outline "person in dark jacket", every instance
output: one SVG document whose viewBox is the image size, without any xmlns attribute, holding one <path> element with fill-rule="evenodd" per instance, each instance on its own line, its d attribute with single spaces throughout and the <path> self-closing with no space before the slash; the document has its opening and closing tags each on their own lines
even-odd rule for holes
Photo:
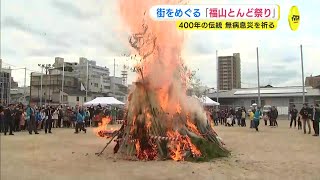
<svg viewBox="0 0 320 180">
<path fill-rule="evenodd" d="M 0 105 L 0 133 L 4 132 L 4 110 L 3 106 Z"/>
<path fill-rule="evenodd" d="M 14 128 L 13 128 L 15 132 L 21 131 L 20 130 L 20 121 L 22 114 L 22 113 L 18 105 L 17 105 L 14 110 Z"/>
<path fill-rule="evenodd" d="M 46 117 L 45 127 L 45 131 L 46 135 L 48 131 L 48 133 L 52 133 L 51 128 L 52 130 L 52 121 L 53 123 L 52 118 L 53 111 L 52 109 L 49 105 L 45 111 Z"/>
<path fill-rule="evenodd" d="M 277 121 L 276 120 L 278 117 L 278 112 L 274 106 L 271 108 L 270 115 L 271 127 L 273 127 L 277 126 Z"/>
<path fill-rule="evenodd" d="M 320 109 L 319 104 L 316 104 L 313 111 L 314 111 L 313 118 L 313 127 L 315 134 L 312 136 L 319 136 L 319 129 L 320 113 Z"/>
<path fill-rule="evenodd" d="M 94 114 L 95 109 L 94 108 L 92 104 L 89 108 L 89 113 L 90 117 L 89 115 L 89 120 L 91 123 L 89 124 L 91 124 L 93 120 Z"/>
<path fill-rule="evenodd" d="M 301 115 L 299 113 L 297 121 L 298 126 L 298 130 L 301 130 L 302 128 Z"/>
<path fill-rule="evenodd" d="M 310 109 L 306 103 L 302 106 L 304 107 L 300 110 L 300 113 L 303 125 L 304 134 L 306 134 L 306 123 L 308 126 L 309 131 L 308 134 L 312 134 L 311 133 L 310 118 L 309 120 L 310 116 Z"/>
<path fill-rule="evenodd" d="M 217 112 L 214 108 L 213 110 L 212 108 L 211 115 L 214 122 L 214 125 L 217 126 L 218 126 L 218 117 Z"/>
<path fill-rule="evenodd" d="M 276 116 L 274 122 L 274 126 L 278 127 L 278 125 L 277 120 L 279 115 L 278 112 L 277 108 L 274 106 L 274 108 Z"/>
<path fill-rule="evenodd" d="M 221 125 L 225 125 L 224 124 L 226 120 L 226 115 L 224 110 L 221 110 L 220 113 L 220 121 Z"/>
<path fill-rule="evenodd" d="M 63 110 L 63 106 L 61 105 L 58 109 L 58 116 L 57 127 L 60 128 L 62 123 L 63 115 L 64 117 Z"/>
<path fill-rule="evenodd" d="M 4 135 L 6 135 L 9 130 L 9 135 L 14 135 L 13 132 L 13 126 L 14 116 L 13 118 L 14 114 L 14 109 L 12 108 L 14 108 L 13 104 L 10 104 L 9 107 L 4 110 Z"/>
<path fill-rule="evenodd" d="M 290 122 L 290 128 L 292 128 L 292 124 L 294 121 L 294 126 L 296 129 L 296 123 L 298 112 L 298 111 L 295 107 L 295 105 L 292 105 L 292 108 L 290 110 L 291 121 Z"/>
</svg>

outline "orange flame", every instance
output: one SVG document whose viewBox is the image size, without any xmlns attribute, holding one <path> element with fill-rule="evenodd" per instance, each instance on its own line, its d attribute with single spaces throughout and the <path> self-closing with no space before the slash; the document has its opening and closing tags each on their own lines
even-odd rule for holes
<svg viewBox="0 0 320 180">
<path fill-rule="evenodd" d="M 103 131 L 104 132 L 108 130 L 107 128 L 107 125 L 111 122 L 111 118 L 109 117 L 104 117 L 106 118 L 102 118 L 102 122 L 98 124 L 98 127 L 93 129 L 94 133 L 99 137 L 106 137 L 103 135 Z"/>
<path fill-rule="evenodd" d="M 135 125 L 137 117 L 138 116 L 133 116 L 132 123 L 133 124 L 129 126 L 131 126 L 130 131 L 131 135 L 135 130 L 134 126 L 135 128 L 134 124 Z"/>
<path fill-rule="evenodd" d="M 130 131 L 138 140 L 135 144 L 136 151 L 138 159 L 145 159 L 149 160 L 155 158 L 157 154 L 157 147 L 154 141 L 146 139 L 150 134 L 140 127 L 135 126 L 140 124 L 140 122 L 145 123 L 145 128 L 153 127 L 151 110 L 147 108 L 151 104 L 152 108 L 162 111 L 170 115 L 162 115 L 160 125 L 167 125 L 169 130 L 187 126 L 188 130 L 201 137 L 201 134 L 192 120 L 188 115 L 186 121 L 174 117 L 173 114 L 188 112 L 186 106 L 186 97 L 185 93 L 190 80 L 188 80 L 192 75 L 191 71 L 184 67 L 183 61 L 181 55 L 184 37 L 183 32 L 177 30 L 174 22 L 158 22 L 150 18 L 147 12 L 152 6 L 160 4 L 162 1 L 148 0 L 119 0 L 120 13 L 125 27 L 133 34 L 130 44 L 134 51 L 131 53 L 137 53 L 141 61 L 134 67 L 139 69 L 137 80 L 140 84 L 129 97 L 129 100 L 137 110 L 132 110 L 131 118 L 132 122 Z M 192 142 L 190 138 L 182 136 L 179 132 L 170 130 L 166 133 L 167 137 L 177 139 L 177 141 L 168 141 L 169 156 L 174 160 L 179 161 L 184 160 L 187 151 L 191 151 L 193 155 L 199 156 L 202 154 Z M 170 0 L 165 4 L 179 4 L 181 0 Z M 162 31 L 165 26 L 166 32 Z M 150 92 L 147 97 L 146 92 Z M 139 111 L 141 107 L 143 112 Z M 158 121 L 154 125 L 158 125 Z M 146 100 L 148 96 L 148 103 Z"/>
<path fill-rule="evenodd" d="M 181 146 L 181 138 L 178 139 L 180 140 L 176 141 L 170 141 L 169 143 L 170 157 L 175 161 L 179 161 L 183 160 L 183 158 Z M 175 138 L 180 137 L 180 135 L 179 132 L 175 131 L 176 132 L 167 132 L 167 136 L 171 138 Z"/>
<path fill-rule="evenodd" d="M 140 154 L 141 149 L 140 146 L 140 141 L 138 140 L 135 144 L 136 151 L 137 155 Z"/>
<path fill-rule="evenodd" d="M 198 157 L 202 155 L 200 150 L 192 143 L 190 138 L 187 136 L 180 136 L 182 135 L 178 132 L 176 131 L 174 132 L 170 131 L 172 132 L 167 132 L 167 136 L 173 138 L 178 138 L 178 141 L 170 141 L 169 143 L 169 147 L 170 157 L 175 161 L 183 161 L 185 157 L 185 152 L 190 150 L 193 155 Z"/>
<path fill-rule="evenodd" d="M 202 155 L 200 150 L 192 143 L 190 138 L 188 136 L 186 139 L 190 148 L 191 148 L 191 152 L 194 153 L 192 154 L 198 157 Z"/>
<path fill-rule="evenodd" d="M 190 117 L 188 115 L 187 118 L 187 125 L 188 129 L 197 135 L 199 135 L 200 137 L 201 134 L 198 130 L 195 124 L 194 124 L 190 121 Z"/>
<path fill-rule="evenodd" d="M 135 144 L 136 152 L 136 157 L 137 155 L 138 159 L 143 160 L 153 160 L 157 158 L 157 146 L 149 140 L 148 144 L 148 148 L 144 149 L 142 149 L 141 143 L 139 139 Z"/>
</svg>

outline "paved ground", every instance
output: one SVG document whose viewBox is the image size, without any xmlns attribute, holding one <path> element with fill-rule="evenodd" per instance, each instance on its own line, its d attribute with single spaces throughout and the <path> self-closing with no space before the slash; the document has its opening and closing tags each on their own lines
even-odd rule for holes
<svg viewBox="0 0 320 180">
<path fill-rule="evenodd" d="M 257 133 L 253 130 L 248 128 L 218 126 L 216 129 L 226 143 L 228 148 L 232 151 L 232 157 L 223 159 L 218 159 L 208 163 L 197 163 L 166 161 L 140 162 L 136 162 L 121 160 L 113 161 L 112 151 L 112 147 L 108 148 L 106 153 L 102 157 L 98 157 L 94 154 L 105 145 L 106 140 L 98 138 L 89 131 L 87 134 L 81 134 L 75 135 L 71 129 L 54 129 L 52 134 L 45 135 L 42 131 L 40 135 L 34 135 L 30 136 L 27 132 L 18 133 L 14 136 L 5 136 L 1 135 L 1 180 L 73 180 L 106 180 L 110 179 L 114 180 L 121 179 L 139 180 L 144 179 L 170 179 L 174 180 L 185 179 L 206 179 L 210 180 L 215 179 L 270 179 L 274 180 L 279 179 L 289 179 L 320 180 L 320 138 L 309 135 L 305 135 L 300 131 L 288 128 L 288 121 L 279 121 L 280 128 L 272 128 L 261 126 L 261 132 Z"/>
</svg>

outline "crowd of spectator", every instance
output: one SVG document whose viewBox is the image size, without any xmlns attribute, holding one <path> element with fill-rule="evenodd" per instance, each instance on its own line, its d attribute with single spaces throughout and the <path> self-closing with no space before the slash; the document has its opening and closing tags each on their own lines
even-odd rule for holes
<svg viewBox="0 0 320 180">
<path fill-rule="evenodd" d="M 11 104 L 6 107 L 0 106 L 0 132 L 5 134 L 14 135 L 14 132 L 27 131 L 31 134 L 34 132 L 35 134 L 39 134 L 39 130 L 40 131 L 44 129 L 45 134 L 52 133 L 52 128 L 74 128 L 76 134 L 81 130 L 86 132 L 85 127 L 97 127 L 102 118 L 107 116 L 112 117 L 114 123 L 117 118 L 123 118 L 123 111 L 121 108 L 113 107 L 102 107 L 101 105 L 95 106 L 97 107 L 91 106 L 86 108 L 79 106 L 72 107 L 59 105 L 60 106 L 49 106 L 49 105 L 40 107 L 33 105 L 24 106 L 23 104 Z"/>
</svg>

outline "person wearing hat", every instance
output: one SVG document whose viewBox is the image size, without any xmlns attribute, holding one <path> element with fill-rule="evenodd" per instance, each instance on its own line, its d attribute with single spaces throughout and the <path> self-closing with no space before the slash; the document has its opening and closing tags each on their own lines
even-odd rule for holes
<svg viewBox="0 0 320 180">
<path fill-rule="evenodd" d="M 301 115 L 301 117 L 303 125 L 304 134 L 306 134 L 306 123 L 308 126 L 308 134 L 311 134 L 311 130 L 310 119 L 309 120 L 310 116 L 310 107 L 309 109 L 308 104 L 304 103 L 304 104 L 299 114 Z"/>
<path fill-rule="evenodd" d="M 14 135 L 13 132 L 13 124 L 14 126 L 13 122 L 14 118 L 13 120 L 14 112 L 14 105 L 12 104 L 10 104 L 9 107 L 4 110 L 4 135 L 6 135 L 9 130 L 9 135 Z"/>
</svg>

